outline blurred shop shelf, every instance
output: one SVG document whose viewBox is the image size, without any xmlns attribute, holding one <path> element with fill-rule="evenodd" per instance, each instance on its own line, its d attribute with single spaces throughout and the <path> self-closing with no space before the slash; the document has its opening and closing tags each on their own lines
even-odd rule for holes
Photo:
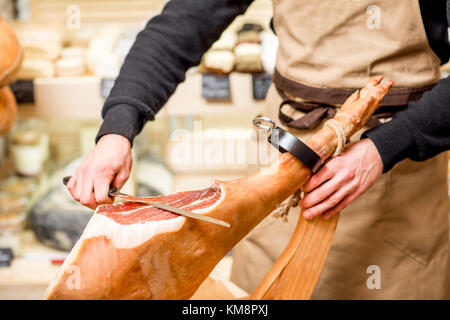
<svg viewBox="0 0 450 320">
<path fill-rule="evenodd" d="M 198 73 L 189 74 L 184 82 L 178 86 L 175 93 L 166 104 L 167 113 L 174 116 L 193 115 L 206 115 L 213 114 L 217 115 L 224 114 L 255 114 L 263 112 L 264 104 L 264 100 L 254 100 L 252 96 L 252 75 L 234 72 L 230 74 L 230 87 L 231 97 L 230 101 L 212 101 L 205 99 L 201 96 L 202 90 L 202 74 Z"/>
<path fill-rule="evenodd" d="M 62 119 L 99 119 L 101 114 L 101 110 L 104 101 L 101 95 L 101 78 L 94 76 L 88 76 L 84 77 L 58 78 L 40 78 L 34 79 L 35 105 L 26 104 L 22 109 L 22 104 L 19 111 L 23 116 L 49 119 L 53 118 Z"/>
<path fill-rule="evenodd" d="M 34 79 L 35 104 L 21 104 L 19 110 L 21 116 L 51 119 L 100 119 L 104 99 L 101 94 L 102 86 L 102 79 L 96 76 L 84 76 L 86 77 L 54 78 L 40 78 Z M 230 73 L 230 85 L 231 97 L 230 101 L 211 101 L 202 97 L 202 74 L 198 73 L 188 74 L 185 81 L 179 85 L 175 92 L 161 112 L 174 116 L 197 115 L 238 115 L 243 114 L 254 115 L 264 111 L 264 100 L 254 100 L 252 96 L 252 74 Z"/>
<path fill-rule="evenodd" d="M 33 20 L 38 21 L 61 21 L 65 23 L 67 15 L 67 11 L 70 6 L 77 6 L 82 14 L 83 22 L 109 22 L 113 21 L 120 22 L 133 22 L 145 20 L 160 12 L 166 1 L 164 0 L 117 0 L 113 1 L 109 0 L 79 0 L 75 1 L 67 0 L 31 0 L 31 9 Z"/>
<path fill-rule="evenodd" d="M 56 274 L 59 269 L 60 265 L 52 264 L 52 260 L 57 260 L 65 257 L 66 252 L 52 249 L 38 242 L 31 231 L 25 231 L 22 235 L 21 251 L 20 256 L 14 258 L 10 267 L 0 267 L 0 299 L 41 299 L 45 290 L 50 282 Z"/>
</svg>

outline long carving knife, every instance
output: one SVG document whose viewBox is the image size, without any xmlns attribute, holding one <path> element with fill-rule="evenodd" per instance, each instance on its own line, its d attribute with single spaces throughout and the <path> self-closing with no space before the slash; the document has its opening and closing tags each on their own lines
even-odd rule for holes
<svg viewBox="0 0 450 320">
<path fill-rule="evenodd" d="M 230 224 L 224 221 L 211 217 L 198 214 L 191 212 L 178 208 L 161 203 L 132 196 L 119 192 L 115 186 L 111 186 L 108 194 L 113 197 L 122 198 L 134 202 L 143 203 L 153 207 L 177 214 L 187 217 L 216 224 L 225 227 L 230 228 Z M 67 176 L 63 178 L 63 184 L 67 185 L 68 181 L 70 180 L 71 176 Z"/>
</svg>

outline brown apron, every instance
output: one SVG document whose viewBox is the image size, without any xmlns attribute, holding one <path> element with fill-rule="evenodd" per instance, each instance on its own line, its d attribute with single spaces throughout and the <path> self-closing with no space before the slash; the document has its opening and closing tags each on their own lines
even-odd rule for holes
<svg viewBox="0 0 450 320">
<path fill-rule="evenodd" d="M 297 107 L 295 103 L 339 106 L 354 89 L 362 87 L 371 76 L 379 73 L 396 82 L 396 87 L 385 101 L 385 106 L 400 106 L 417 99 L 439 79 L 439 60 L 429 47 L 421 18 L 418 1 L 362 1 L 328 0 L 307 1 L 274 0 L 274 23 L 280 42 L 274 83 L 268 92 L 266 116 L 278 119 L 279 106 L 282 105 L 283 115 L 294 121 L 304 117 L 315 118 L 309 112 Z M 447 156 L 442 154 L 425 162 L 402 161 L 384 175 L 367 191 L 342 212 L 333 243 L 323 271 L 314 291 L 313 298 L 326 299 L 440 299 L 448 297 L 449 274 L 448 262 L 449 238 L 447 176 Z M 231 279 L 248 292 L 252 292 L 284 249 L 294 229 L 299 213 L 297 208 L 291 212 L 288 224 L 271 217 L 267 218 L 233 249 L 234 262 Z M 284 120 L 284 125 L 300 138 L 305 140 L 315 129 L 297 129 Z M 282 103 L 288 98 L 296 102 L 287 106 Z M 356 141 L 366 128 L 353 137 Z M 373 285 L 373 276 L 377 276 L 376 286 Z"/>
</svg>

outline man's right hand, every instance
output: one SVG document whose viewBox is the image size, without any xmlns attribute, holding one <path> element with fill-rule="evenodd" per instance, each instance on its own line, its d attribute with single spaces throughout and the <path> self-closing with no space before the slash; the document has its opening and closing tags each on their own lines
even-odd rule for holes
<svg viewBox="0 0 450 320">
<path fill-rule="evenodd" d="M 108 196 L 108 192 L 111 184 L 120 190 L 127 180 L 129 176 L 132 164 L 131 144 L 128 139 L 120 135 L 112 134 L 108 134 L 100 138 L 95 147 L 84 160 L 68 183 L 67 187 L 73 198 L 89 208 L 94 209 L 100 204 L 108 203 L 112 203 L 113 199 Z"/>
</svg>

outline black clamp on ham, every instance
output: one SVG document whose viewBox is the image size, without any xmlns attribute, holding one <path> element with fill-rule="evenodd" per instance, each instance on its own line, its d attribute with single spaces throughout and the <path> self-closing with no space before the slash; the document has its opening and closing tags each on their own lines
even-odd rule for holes
<svg viewBox="0 0 450 320">
<path fill-rule="evenodd" d="M 282 153 L 289 152 L 309 168 L 313 174 L 319 170 L 324 163 L 324 161 L 319 155 L 291 133 L 277 126 L 273 120 L 263 117 L 253 119 L 253 124 L 258 128 L 270 131 L 268 139 L 269 142 Z"/>
</svg>

